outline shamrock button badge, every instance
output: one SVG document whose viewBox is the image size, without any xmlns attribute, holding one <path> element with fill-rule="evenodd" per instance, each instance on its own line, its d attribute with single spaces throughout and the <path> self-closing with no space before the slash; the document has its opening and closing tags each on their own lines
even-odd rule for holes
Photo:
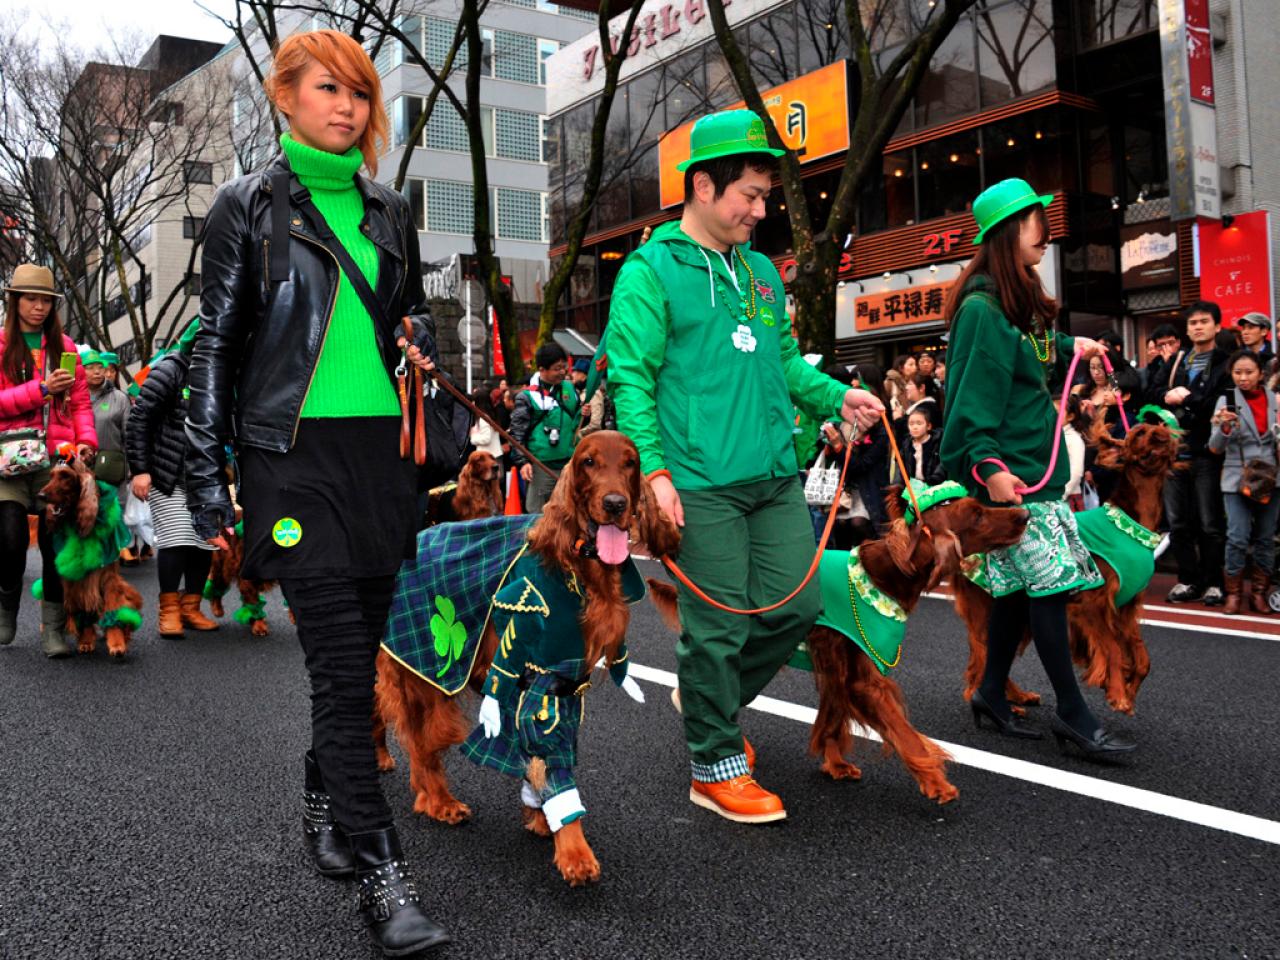
<svg viewBox="0 0 1280 960">
<path fill-rule="evenodd" d="M 279 546 L 287 549 L 296 546 L 302 537 L 302 527 L 296 519 L 289 517 L 279 519 L 274 525 L 272 532 L 273 541 Z"/>
<path fill-rule="evenodd" d="M 732 336 L 732 341 L 735 348 L 745 353 L 751 353 L 755 351 L 757 345 L 757 341 L 748 325 L 744 324 L 739 324 L 736 331 Z"/>
</svg>

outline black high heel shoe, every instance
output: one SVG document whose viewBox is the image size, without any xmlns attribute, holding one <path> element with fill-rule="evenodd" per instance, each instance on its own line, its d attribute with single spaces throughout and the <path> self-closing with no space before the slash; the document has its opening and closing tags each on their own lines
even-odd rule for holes
<svg viewBox="0 0 1280 960">
<path fill-rule="evenodd" d="M 1051 729 L 1061 751 L 1065 754 L 1069 753 L 1067 742 L 1074 743 L 1086 759 L 1102 759 L 1112 756 L 1131 752 L 1136 749 L 1137 744 L 1107 732 L 1103 727 L 1098 727 L 1091 736 L 1085 736 L 1071 727 L 1056 714 L 1051 716 Z"/>
<path fill-rule="evenodd" d="M 1000 717 L 976 689 L 970 700 L 975 727 L 981 729 L 983 716 L 990 720 L 1001 735 L 1023 739 L 1043 739 L 1042 733 L 1028 726 L 1016 715 L 1011 714 L 1007 720 Z"/>
</svg>

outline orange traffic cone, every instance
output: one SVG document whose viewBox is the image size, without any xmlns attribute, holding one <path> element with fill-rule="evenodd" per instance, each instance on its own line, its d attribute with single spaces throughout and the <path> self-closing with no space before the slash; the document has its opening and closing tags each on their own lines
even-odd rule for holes
<svg viewBox="0 0 1280 960">
<path fill-rule="evenodd" d="M 504 512 L 508 517 L 524 513 L 520 493 L 519 476 L 517 468 L 512 467 L 508 477 L 508 485 Z"/>
</svg>

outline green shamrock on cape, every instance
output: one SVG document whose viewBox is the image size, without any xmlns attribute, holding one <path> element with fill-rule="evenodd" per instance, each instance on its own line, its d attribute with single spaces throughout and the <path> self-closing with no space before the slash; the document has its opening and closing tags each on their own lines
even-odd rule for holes
<svg viewBox="0 0 1280 960">
<path fill-rule="evenodd" d="M 437 672 L 437 677 L 442 677 L 461 656 L 466 640 L 466 629 L 464 625 L 455 621 L 455 606 L 448 597 L 436 596 L 434 601 L 437 612 L 431 617 L 430 627 L 437 656 L 445 658 L 445 662 Z"/>
</svg>

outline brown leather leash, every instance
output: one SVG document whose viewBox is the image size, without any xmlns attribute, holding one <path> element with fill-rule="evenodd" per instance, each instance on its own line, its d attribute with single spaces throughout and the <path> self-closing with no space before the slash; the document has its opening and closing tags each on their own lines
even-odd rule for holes
<svg viewBox="0 0 1280 960">
<path fill-rule="evenodd" d="M 400 455 L 401 459 L 408 459 L 411 447 L 415 464 L 422 467 L 427 461 L 427 443 L 425 427 L 422 371 L 415 364 L 413 368 L 413 391 L 415 398 L 416 422 L 413 427 L 411 440 L 409 405 L 407 394 L 407 353 L 396 371 L 401 414 Z M 407 343 L 413 343 L 413 328 L 411 319 L 407 316 L 402 319 Z"/>
</svg>

